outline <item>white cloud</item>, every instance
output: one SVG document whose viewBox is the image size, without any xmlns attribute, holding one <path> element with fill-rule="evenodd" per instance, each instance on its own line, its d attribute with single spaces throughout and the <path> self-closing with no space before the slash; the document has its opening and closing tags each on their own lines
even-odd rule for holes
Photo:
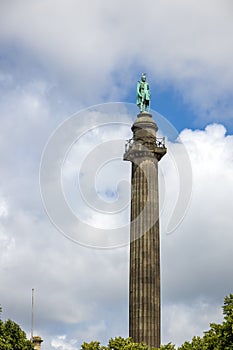
<svg viewBox="0 0 233 350">
<path fill-rule="evenodd" d="M 146 1 L 143 5 L 143 12 L 140 1 L 124 3 L 119 2 L 111 4 L 105 0 L 95 3 L 88 1 L 81 4 L 71 0 L 67 2 L 50 0 L 45 3 L 36 3 L 25 0 L 13 6 L 9 3 L 2 12 L 1 28 L 2 38 L 20 41 L 29 50 L 33 50 L 40 60 L 51 69 L 56 67 L 63 76 L 67 76 L 71 86 L 75 87 L 80 101 L 93 101 L 93 93 L 97 101 L 107 97 L 111 99 L 124 98 L 132 84 L 132 76 L 134 69 L 146 70 L 150 73 L 151 81 L 156 80 L 161 86 L 165 82 L 180 91 L 186 101 L 192 105 L 195 111 L 204 112 L 207 119 L 216 118 L 228 119 L 232 117 L 230 110 L 232 94 L 233 68 L 233 49 L 229 42 L 233 29 L 229 1 L 209 0 L 201 4 L 193 0 L 189 1 L 180 0 L 175 2 L 171 0 L 161 1 Z M 223 114 L 217 115 L 216 110 Z"/>
<path fill-rule="evenodd" d="M 164 310 L 164 339 L 180 343 L 196 334 L 200 334 L 207 329 L 210 322 L 220 322 L 219 317 L 220 305 L 222 305 L 224 296 L 232 292 L 233 285 L 227 276 L 231 274 L 232 257 L 231 248 L 233 243 L 232 232 L 232 206 L 231 199 L 233 195 L 232 179 L 233 175 L 233 135 L 226 135 L 226 129 L 221 125 L 214 124 L 208 126 L 203 130 L 184 130 L 180 136 L 186 147 L 192 164 L 193 176 L 193 187 L 192 200 L 187 214 L 177 230 L 168 236 L 162 235 L 162 271 Z M 174 173 L 167 174 L 167 193 L 173 194 Z M 162 232 L 166 226 L 167 214 L 171 210 L 171 205 L 168 200 L 166 211 L 162 216 Z M 203 309 L 200 300 L 204 300 L 209 306 Z M 177 326 L 166 329 L 165 324 Z M 164 163 L 170 159 L 164 159 Z M 218 315 L 217 320 L 214 314 Z"/>
<path fill-rule="evenodd" d="M 60 350 L 75 350 L 78 348 L 75 345 L 76 342 L 71 340 L 72 341 L 68 342 L 66 341 L 66 337 L 64 334 L 63 336 L 59 336 L 56 338 L 52 340 L 51 344 L 52 348 Z"/>
<path fill-rule="evenodd" d="M 213 309 L 213 305 L 204 300 L 199 299 L 189 304 L 185 304 L 181 303 L 165 305 L 163 309 L 163 332 L 165 336 L 168 343 L 170 341 L 177 345 L 181 345 L 185 341 L 190 341 L 194 336 L 202 336 L 204 331 L 208 331 L 210 322 L 220 323 L 222 322 L 222 318 L 220 305 L 216 304 Z"/>
<path fill-rule="evenodd" d="M 2 199 L 0 201 L 0 217 L 6 217 L 8 214 L 8 206 L 6 200 Z"/>
</svg>

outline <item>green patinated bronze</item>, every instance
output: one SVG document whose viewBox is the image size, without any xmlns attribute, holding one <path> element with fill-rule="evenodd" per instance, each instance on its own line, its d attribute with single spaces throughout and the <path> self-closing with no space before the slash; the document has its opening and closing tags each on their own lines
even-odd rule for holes
<svg viewBox="0 0 233 350">
<path fill-rule="evenodd" d="M 147 74 L 143 73 L 140 80 L 137 83 L 137 105 L 140 109 L 140 112 L 149 111 L 150 105 L 150 99 L 151 93 L 150 95 L 149 85 L 146 81 L 146 75 Z"/>
</svg>

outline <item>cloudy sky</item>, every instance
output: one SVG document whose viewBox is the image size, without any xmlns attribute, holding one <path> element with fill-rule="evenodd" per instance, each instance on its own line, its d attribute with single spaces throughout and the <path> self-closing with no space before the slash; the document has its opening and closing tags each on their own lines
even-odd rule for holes
<svg viewBox="0 0 233 350">
<path fill-rule="evenodd" d="M 179 344 L 208 329 L 209 322 L 222 322 L 221 309 L 224 296 L 233 291 L 232 267 L 233 263 L 232 245 L 233 149 L 233 49 L 231 38 L 233 34 L 233 6 L 231 0 L 186 0 L 110 1 L 48 0 L 36 1 L 24 0 L 18 1 L 0 0 L 0 107 L 1 129 L 0 137 L 1 167 L 0 208 L 0 303 L 3 309 L 2 319 L 14 319 L 30 336 L 31 322 L 31 289 L 35 288 L 35 334 L 42 335 L 44 350 L 75 350 L 83 341 L 98 340 L 105 344 L 110 337 L 128 336 L 128 293 L 130 164 L 122 161 L 125 140 L 131 137 L 130 126 L 136 118 L 135 95 L 136 83 L 142 72 L 146 72 L 151 89 L 153 114 L 162 135 L 167 137 L 168 153 L 160 163 L 162 297 L 162 342 Z"/>
</svg>

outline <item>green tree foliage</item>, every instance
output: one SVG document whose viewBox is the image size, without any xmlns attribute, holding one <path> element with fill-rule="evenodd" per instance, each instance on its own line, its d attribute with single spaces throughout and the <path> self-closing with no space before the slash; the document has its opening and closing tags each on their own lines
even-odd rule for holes
<svg viewBox="0 0 233 350">
<path fill-rule="evenodd" d="M 142 343 L 137 343 L 133 342 L 132 338 L 128 338 L 116 337 L 118 338 L 110 339 L 108 345 L 106 346 L 101 346 L 99 342 L 93 341 L 90 343 L 84 343 L 81 348 L 83 350 L 123 350 L 121 349 L 128 350 L 159 350 L 154 348 L 150 348 L 146 345 Z M 162 345 L 160 349 L 163 350 L 175 350 L 175 346 L 170 343 L 166 345 Z"/>
<path fill-rule="evenodd" d="M 3 350 L 33 350 L 33 348 L 32 343 L 28 340 L 27 340 L 25 332 L 21 330 L 20 326 L 16 323 L 11 320 L 8 320 L 4 322 L 0 319 L 0 349 Z M 0 309 L 0 314 L 1 312 L 1 307 Z"/>
<path fill-rule="evenodd" d="M 96 341 L 93 341 L 89 343 L 84 342 L 81 347 L 82 350 L 102 350 L 107 348 L 105 347 L 100 345 L 100 342 Z"/>
<path fill-rule="evenodd" d="M 224 302 L 223 309 L 224 321 L 220 324 L 211 323 L 208 331 L 204 333 L 203 337 L 195 336 L 191 342 L 186 342 L 177 349 L 178 350 L 233 350 L 233 294 L 229 294 L 231 295 L 225 297 Z M 114 339 L 110 339 L 108 346 L 101 346 L 99 342 L 84 343 L 82 346 L 82 350 L 122 350 L 120 349 L 129 350 L 157 350 L 154 348 L 149 349 L 149 347 L 144 344 L 139 344 L 133 342 L 132 338 L 125 338 L 119 337 Z M 162 345 L 159 350 L 177 350 L 174 344 L 169 343 L 166 345 Z"/>
<path fill-rule="evenodd" d="M 198 337 L 194 337 L 190 343 L 186 342 L 177 349 L 180 350 L 233 350 L 233 294 L 229 294 L 231 295 L 225 297 L 224 302 L 223 309 L 224 321 L 220 324 L 210 323 L 210 329 L 206 332 L 205 332 L 202 338 Z"/>
<path fill-rule="evenodd" d="M 173 346 L 173 344 L 169 342 L 169 343 L 165 345 L 161 345 L 160 349 L 163 350 L 175 350 L 176 349 L 174 344 Z"/>
<path fill-rule="evenodd" d="M 203 346 L 203 341 L 201 337 L 193 337 L 192 342 L 190 343 L 186 341 L 183 345 L 178 348 L 180 350 L 200 350 L 204 349 Z"/>
<path fill-rule="evenodd" d="M 121 337 L 117 337 L 119 338 L 111 339 L 110 338 L 109 343 L 107 349 L 114 350 L 119 350 L 123 349 L 130 350 L 148 350 L 148 347 L 145 345 L 141 343 L 134 343 L 132 339 L 133 338 L 127 338 L 125 339 Z"/>
</svg>

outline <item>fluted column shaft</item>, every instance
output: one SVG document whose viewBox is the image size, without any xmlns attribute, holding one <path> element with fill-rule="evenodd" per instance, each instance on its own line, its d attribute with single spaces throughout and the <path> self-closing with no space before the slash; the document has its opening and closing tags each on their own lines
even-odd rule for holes
<svg viewBox="0 0 233 350">
<path fill-rule="evenodd" d="M 143 342 L 151 346 L 160 347 L 160 254 L 159 233 L 158 180 L 157 159 L 152 159 L 143 159 L 138 165 L 132 164 L 132 188 L 131 211 L 131 230 L 130 234 L 131 238 L 130 251 L 130 279 L 129 324 L 129 334 L 135 342 Z"/>
<path fill-rule="evenodd" d="M 159 224 L 159 207 L 158 184 L 158 162 L 163 157 L 166 152 L 165 146 L 160 147 L 160 145 L 157 141 L 156 134 L 158 128 L 150 113 L 144 112 L 139 114 L 132 127 L 133 136 L 126 148 L 124 159 L 132 162 L 132 174 L 131 181 L 132 185 L 131 206 L 130 245 L 130 253 L 129 320 L 129 334 L 135 342 L 142 342 L 152 347 L 160 348 L 160 323 L 160 247 Z"/>
</svg>

